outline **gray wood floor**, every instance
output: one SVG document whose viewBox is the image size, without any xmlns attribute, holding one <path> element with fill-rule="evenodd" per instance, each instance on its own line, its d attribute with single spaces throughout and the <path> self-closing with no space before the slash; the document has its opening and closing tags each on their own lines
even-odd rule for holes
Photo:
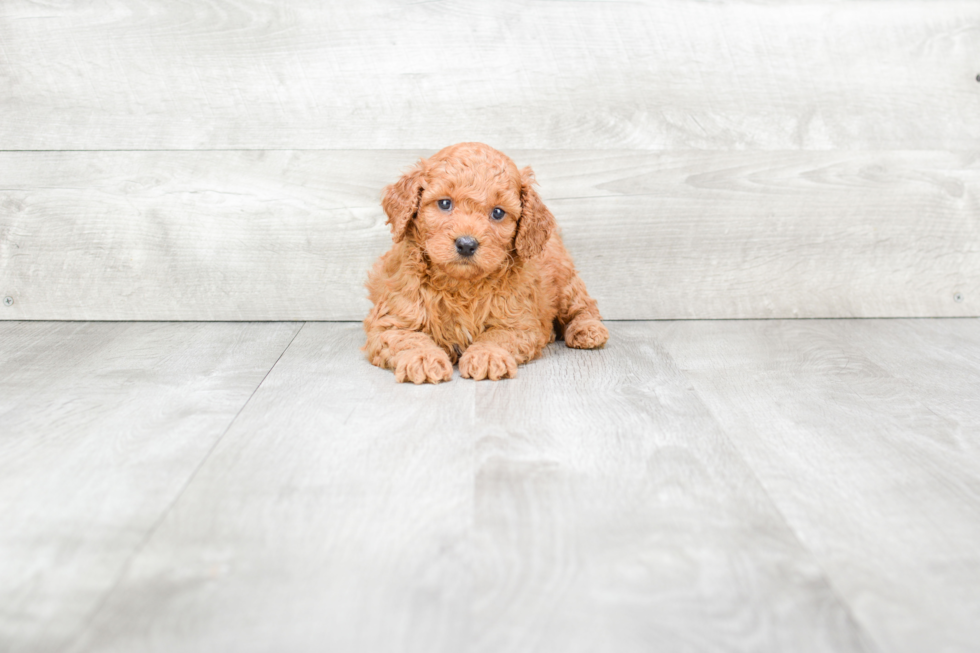
<svg viewBox="0 0 980 653">
<path fill-rule="evenodd" d="M 980 630 L 980 320 L 972 319 L 671 322 L 613 322 L 609 347 L 597 352 L 570 351 L 558 343 L 511 381 L 406 386 L 362 360 L 359 323 L 133 323 L 5 322 L 0 325 L 0 640 L 1 651 L 564 651 L 976 651 Z"/>
</svg>

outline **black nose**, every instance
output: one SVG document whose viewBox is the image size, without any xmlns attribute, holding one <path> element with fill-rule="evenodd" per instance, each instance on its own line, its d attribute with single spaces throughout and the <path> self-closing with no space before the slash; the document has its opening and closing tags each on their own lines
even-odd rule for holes
<svg viewBox="0 0 980 653">
<path fill-rule="evenodd" d="M 472 256 L 475 252 L 479 244 L 477 240 L 471 236 L 460 236 L 455 241 L 455 247 L 457 251 L 461 256 L 468 257 Z"/>
</svg>

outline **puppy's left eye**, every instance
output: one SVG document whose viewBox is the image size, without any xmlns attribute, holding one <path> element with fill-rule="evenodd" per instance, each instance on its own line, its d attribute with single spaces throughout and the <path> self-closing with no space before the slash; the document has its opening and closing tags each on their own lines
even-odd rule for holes
<svg viewBox="0 0 980 653">
<path fill-rule="evenodd" d="M 503 209 L 499 207 L 495 207 L 491 213 L 491 218 L 497 221 L 501 220 L 505 217 L 506 213 Z"/>
<path fill-rule="evenodd" d="M 437 203 L 440 209 L 444 211 L 448 211 L 452 209 L 453 204 L 451 199 L 440 199 Z"/>
</svg>

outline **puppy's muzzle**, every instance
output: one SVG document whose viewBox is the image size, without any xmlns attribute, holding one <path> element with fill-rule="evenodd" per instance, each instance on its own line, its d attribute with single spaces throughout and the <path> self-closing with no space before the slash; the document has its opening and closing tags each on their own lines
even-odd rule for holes
<svg viewBox="0 0 980 653">
<path fill-rule="evenodd" d="M 479 246 L 479 242 L 472 236 L 460 236 L 455 241 L 455 248 L 459 255 L 467 258 L 473 256 Z"/>
</svg>

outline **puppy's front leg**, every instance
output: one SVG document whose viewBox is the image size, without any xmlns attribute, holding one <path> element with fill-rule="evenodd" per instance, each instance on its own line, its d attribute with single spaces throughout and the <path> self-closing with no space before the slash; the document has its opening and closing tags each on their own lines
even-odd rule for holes
<svg viewBox="0 0 980 653">
<path fill-rule="evenodd" d="M 547 342 L 547 338 L 535 329 L 514 329 L 498 327 L 489 329 L 476 338 L 463 354 L 459 361 L 460 372 L 463 377 L 479 380 L 485 379 L 496 380 L 516 377 L 518 365 L 537 357 Z"/>
<path fill-rule="evenodd" d="M 402 382 L 410 381 L 416 384 L 427 383 L 438 383 L 452 379 L 453 367 L 448 355 L 426 334 L 401 328 L 370 329 L 365 349 L 373 365 L 393 370 L 397 381 Z"/>
</svg>

